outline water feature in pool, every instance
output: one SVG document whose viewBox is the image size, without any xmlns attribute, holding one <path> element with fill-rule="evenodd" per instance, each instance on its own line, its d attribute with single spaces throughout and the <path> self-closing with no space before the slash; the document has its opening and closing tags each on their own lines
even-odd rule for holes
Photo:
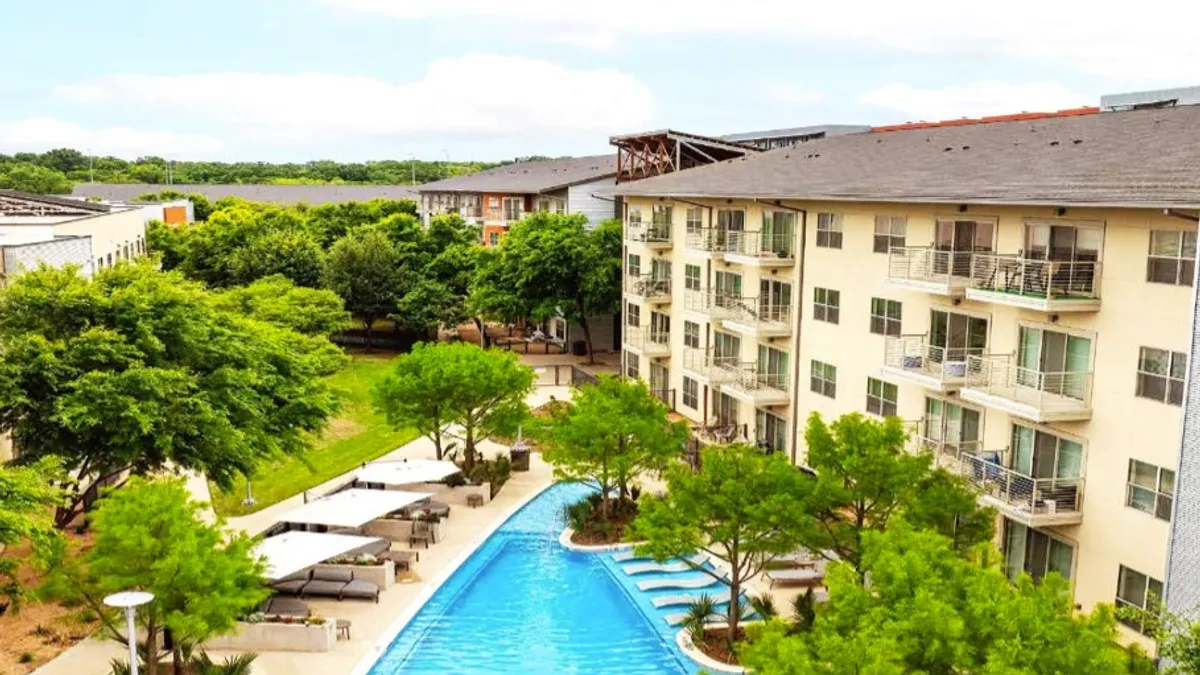
<svg viewBox="0 0 1200 675">
<path fill-rule="evenodd" d="M 478 675 L 504 673 L 528 674 L 693 675 L 699 668 L 682 654 L 673 641 L 676 629 L 669 629 L 660 617 L 647 614 L 631 584 L 657 575 L 625 579 L 608 554 L 575 553 L 558 544 L 564 506 L 581 498 L 590 488 L 578 485 L 557 485 L 545 491 L 507 521 L 445 582 L 404 628 L 371 669 L 369 675 Z"/>
</svg>

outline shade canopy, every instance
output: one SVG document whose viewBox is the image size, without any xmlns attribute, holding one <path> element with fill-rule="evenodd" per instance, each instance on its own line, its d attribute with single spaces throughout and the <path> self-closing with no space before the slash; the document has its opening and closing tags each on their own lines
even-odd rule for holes
<svg viewBox="0 0 1200 675">
<path fill-rule="evenodd" d="M 462 471 L 454 462 L 423 459 L 408 459 L 410 460 L 382 461 L 368 464 L 357 472 L 355 477 L 359 482 L 397 486 L 436 482 Z"/>
<path fill-rule="evenodd" d="M 254 549 L 255 555 L 265 558 L 267 567 L 265 575 L 268 580 L 278 580 L 316 565 L 324 561 L 343 556 L 356 550 L 375 545 L 382 540 L 378 538 L 337 534 L 292 531 L 262 540 Z"/>
<path fill-rule="evenodd" d="M 312 501 L 279 517 L 278 522 L 283 523 L 321 525 L 332 527 L 357 528 L 381 517 L 432 497 L 431 493 L 423 493 L 381 490 L 350 489 Z"/>
</svg>

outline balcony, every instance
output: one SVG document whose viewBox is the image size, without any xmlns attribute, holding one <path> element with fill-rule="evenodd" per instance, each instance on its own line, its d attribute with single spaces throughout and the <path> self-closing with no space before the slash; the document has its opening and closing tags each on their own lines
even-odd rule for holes
<svg viewBox="0 0 1200 675">
<path fill-rule="evenodd" d="M 725 254 L 737 253 L 739 244 L 746 233 L 742 231 L 736 231 L 714 228 L 703 228 L 686 233 L 685 241 L 685 248 L 690 251 L 697 252 L 716 259 L 722 259 Z"/>
<path fill-rule="evenodd" d="M 1004 516 L 1030 527 L 1049 527 L 1079 524 L 1082 520 L 1083 478 L 1035 478 L 1004 466 L 1002 459 L 1004 453 L 994 452 L 986 453 L 965 452 L 960 455 L 958 472 L 980 490 L 980 503 L 998 509 Z"/>
<path fill-rule="evenodd" d="M 626 226 L 626 241 L 645 244 L 650 249 L 668 249 L 672 247 L 671 228 L 669 224 L 662 223 L 628 222 Z"/>
<path fill-rule="evenodd" d="M 967 379 L 960 393 L 963 400 L 998 409 L 1038 423 L 1089 420 L 1092 415 L 1093 374 L 1089 372 L 1043 372 L 1018 366 L 1013 355 L 967 356 Z"/>
<path fill-rule="evenodd" d="M 730 249 L 725 252 L 725 262 L 761 267 L 786 267 L 795 265 L 795 235 L 790 233 L 767 233 L 751 231 L 726 231 L 725 234 L 729 241 Z"/>
<path fill-rule="evenodd" d="M 1092 261 L 1058 261 L 1029 259 L 1014 255 L 976 254 L 971 264 L 972 282 L 966 293 L 968 299 L 1051 313 L 1070 312 L 1094 312 L 1100 309 L 1100 285 L 1101 263 Z"/>
<path fill-rule="evenodd" d="M 748 425 L 738 423 L 737 419 L 725 419 L 718 416 L 702 424 L 695 425 L 691 429 L 693 437 L 705 445 L 724 445 L 739 442 L 748 442 Z"/>
<path fill-rule="evenodd" d="M 711 384 L 715 384 L 729 381 L 737 375 L 736 367 L 737 357 L 717 356 L 709 351 L 696 348 L 684 348 L 683 368 L 692 375 Z"/>
<path fill-rule="evenodd" d="M 638 276 L 628 275 L 625 282 L 625 290 L 627 294 L 640 301 L 647 304 L 668 304 L 671 300 L 671 280 L 667 278 L 659 278 L 652 275 L 642 275 Z"/>
<path fill-rule="evenodd" d="M 895 286 L 948 297 L 963 297 L 971 282 L 971 269 L 972 253 L 964 251 L 952 251 L 940 250 L 929 247 L 893 247 L 889 253 L 888 283 Z"/>
<path fill-rule="evenodd" d="M 760 303 L 757 298 L 732 298 L 723 295 L 721 310 L 725 311 L 723 323 L 724 328 L 747 335 L 759 337 L 776 337 L 792 335 L 792 306 Z"/>
<path fill-rule="evenodd" d="M 956 392 L 966 381 L 969 355 L 981 356 L 983 349 L 947 348 L 929 344 L 925 334 L 895 336 L 886 338 L 883 373 L 889 379 L 907 382 L 943 393 Z"/>
<path fill-rule="evenodd" d="M 740 296 L 736 296 L 698 291 L 688 291 L 685 296 L 685 310 L 705 315 L 712 319 L 732 319 L 737 313 L 739 307 L 744 301 Z"/>
<path fill-rule="evenodd" d="M 915 430 L 910 437 L 914 451 L 918 453 L 929 453 L 933 458 L 935 465 L 955 473 L 959 473 L 960 457 L 966 453 L 979 453 L 982 449 L 982 443 L 978 441 L 954 441 L 942 439 L 935 439 L 922 436 L 920 431 L 924 426 L 923 421 L 914 425 Z"/>
<path fill-rule="evenodd" d="M 648 357 L 670 356 L 670 332 L 652 330 L 647 326 L 625 326 L 624 341 L 626 348 Z"/>
<path fill-rule="evenodd" d="M 790 401 L 789 391 L 789 379 L 786 373 L 776 373 L 760 372 L 757 362 L 746 363 L 726 363 L 725 367 L 733 371 L 727 385 L 722 387 L 722 391 L 735 399 L 758 406 L 783 405 Z"/>
</svg>

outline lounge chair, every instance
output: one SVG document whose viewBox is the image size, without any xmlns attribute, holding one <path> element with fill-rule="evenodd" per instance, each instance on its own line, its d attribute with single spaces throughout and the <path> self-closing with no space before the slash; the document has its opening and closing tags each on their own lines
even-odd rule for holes
<svg viewBox="0 0 1200 675">
<path fill-rule="evenodd" d="M 353 580 L 353 572 L 349 569 L 331 569 L 330 568 L 313 570 L 312 580 L 304 586 L 300 593 L 300 597 L 334 597 L 341 599 L 343 590 L 347 584 Z"/>
<path fill-rule="evenodd" d="M 303 572 L 290 575 L 276 582 L 271 585 L 272 589 L 279 593 L 291 595 L 299 595 L 304 586 L 310 581 L 310 577 L 311 571 L 307 570 Z"/>
<path fill-rule="evenodd" d="M 628 575 L 634 575 L 653 572 L 666 573 L 682 572 L 693 570 L 697 566 L 704 564 L 708 559 L 708 554 L 696 554 L 683 561 L 668 563 L 658 563 L 654 562 L 626 565 L 622 570 Z"/>
<path fill-rule="evenodd" d="M 638 584 L 638 588 L 643 591 L 666 589 L 699 589 L 708 587 L 718 583 L 717 579 L 707 575 L 701 577 L 683 578 L 672 578 L 658 579 L 640 582 Z"/>
<path fill-rule="evenodd" d="M 420 520 L 413 520 L 412 528 L 409 539 L 409 546 L 412 547 L 421 542 L 425 548 L 428 548 L 433 539 L 432 535 L 432 531 L 428 522 Z"/>
<path fill-rule="evenodd" d="M 307 604 L 298 598 L 290 597 L 272 597 L 263 605 L 265 605 L 261 611 L 265 614 L 273 616 L 282 616 L 306 618 L 312 615 L 311 610 Z"/>
<path fill-rule="evenodd" d="M 372 599 L 377 605 L 379 601 L 380 590 L 377 584 L 369 581 L 355 579 L 346 584 L 342 589 L 339 597 L 339 601 L 345 598 L 368 599 Z"/>
<path fill-rule="evenodd" d="M 821 563 L 823 559 L 820 555 L 814 554 L 805 550 L 801 550 L 793 553 L 780 556 L 774 559 L 774 563 L 785 566 L 814 566 Z"/>
<path fill-rule="evenodd" d="M 682 594 L 678 595 L 671 595 L 654 598 L 651 602 L 654 607 L 657 608 L 680 605 L 690 605 L 696 601 L 700 600 L 701 596 L 692 594 Z M 718 603 L 730 602 L 731 597 L 731 591 L 723 591 L 709 596 L 713 602 Z"/>
<path fill-rule="evenodd" d="M 622 563 L 644 558 L 644 556 L 639 556 L 634 553 L 632 549 L 621 551 L 613 554 L 612 559 L 618 563 Z"/>
<path fill-rule="evenodd" d="M 816 567 L 779 570 L 770 570 L 764 573 L 771 588 L 778 584 L 818 585 L 824 580 L 825 574 L 823 566 Z"/>
</svg>

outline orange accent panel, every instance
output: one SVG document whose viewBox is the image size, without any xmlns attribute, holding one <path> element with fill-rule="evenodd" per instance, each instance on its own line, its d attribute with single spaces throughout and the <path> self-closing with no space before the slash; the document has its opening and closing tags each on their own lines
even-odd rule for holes
<svg viewBox="0 0 1200 675">
<path fill-rule="evenodd" d="M 1022 121 L 1098 114 L 1101 110 L 1097 107 L 1083 107 L 1049 112 L 1029 112 L 974 118 L 967 118 L 930 122 L 920 122 L 872 127 L 871 132 L 875 133 L 893 131 L 969 125 L 999 122 Z"/>
<path fill-rule="evenodd" d="M 164 207 L 163 214 L 164 223 L 172 225 L 186 224 L 187 220 L 187 211 L 185 207 L 181 206 L 175 206 L 171 207 Z"/>
</svg>

